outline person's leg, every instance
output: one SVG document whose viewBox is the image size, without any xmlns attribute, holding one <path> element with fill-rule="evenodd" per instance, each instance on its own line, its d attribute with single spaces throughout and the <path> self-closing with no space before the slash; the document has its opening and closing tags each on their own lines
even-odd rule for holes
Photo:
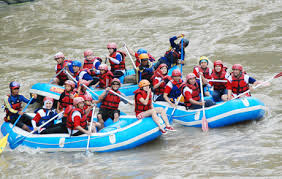
<svg viewBox="0 0 282 179">
<path fill-rule="evenodd" d="M 161 131 L 162 129 L 162 128 L 159 121 L 160 120 L 158 116 L 157 115 L 156 111 L 153 109 L 149 109 L 151 110 L 148 110 L 144 112 L 142 112 L 142 115 L 140 112 L 140 116 L 141 114 L 143 118 L 147 117 L 152 116 L 152 118 L 154 121 L 158 126 Z"/>
<path fill-rule="evenodd" d="M 227 94 L 228 90 L 226 89 L 224 89 L 221 97 L 222 101 L 227 101 Z"/>
<path fill-rule="evenodd" d="M 101 128 L 99 129 L 103 129 L 104 127 L 104 121 L 102 117 L 102 114 L 99 112 L 97 116 L 98 120 L 98 122 L 102 125 L 100 126 Z"/>
<path fill-rule="evenodd" d="M 212 94 L 212 97 L 215 102 L 219 102 L 221 99 L 221 95 L 220 91 L 216 90 L 214 90 Z"/>
<path fill-rule="evenodd" d="M 205 107 L 209 107 L 215 105 L 216 103 L 211 100 L 207 99 L 209 100 L 205 100 Z"/>
<path fill-rule="evenodd" d="M 117 122 L 119 119 L 119 115 L 120 117 L 119 113 L 120 115 L 119 110 L 114 110 L 113 113 L 114 122 Z"/>
<path fill-rule="evenodd" d="M 202 105 L 193 104 L 188 108 L 191 109 L 198 109 L 202 108 Z"/>
<path fill-rule="evenodd" d="M 114 78 L 118 78 L 124 75 L 125 74 L 121 71 L 115 71 L 113 72 Z"/>
<path fill-rule="evenodd" d="M 157 114 L 161 114 L 161 116 L 163 120 L 164 121 L 166 126 L 169 127 L 170 127 L 170 126 L 165 110 L 161 107 L 156 107 L 158 108 L 154 108 Z"/>
</svg>

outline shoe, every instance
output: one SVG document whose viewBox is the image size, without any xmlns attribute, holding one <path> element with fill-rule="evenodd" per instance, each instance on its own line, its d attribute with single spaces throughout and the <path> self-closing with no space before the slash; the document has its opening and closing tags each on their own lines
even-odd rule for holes
<svg viewBox="0 0 282 179">
<path fill-rule="evenodd" d="M 168 130 L 171 131 L 177 131 L 171 126 L 165 128 Z"/>
<path fill-rule="evenodd" d="M 167 134 L 167 131 L 164 129 L 160 129 L 160 130 L 163 135 Z"/>
</svg>

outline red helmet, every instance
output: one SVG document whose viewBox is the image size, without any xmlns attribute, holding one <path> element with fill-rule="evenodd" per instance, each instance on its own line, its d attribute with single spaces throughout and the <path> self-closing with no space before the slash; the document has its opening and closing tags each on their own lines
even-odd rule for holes
<svg viewBox="0 0 282 179">
<path fill-rule="evenodd" d="M 181 73 L 179 69 L 176 69 L 172 71 L 172 75 L 170 76 L 175 77 L 181 77 Z"/>
<path fill-rule="evenodd" d="M 64 54 L 61 52 L 59 52 L 54 55 L 54 59 L 65 58 Z"/>
<path fill-rule="evenodd" d="M 117 47 L 116 43 L 115 43 L 111 42 L 113 43 L 108 43 L 107 46 L 108 50 L 109 48 L 116 49 L 117 49 Z"/>
<path fill-rule="evenodd" d="M 65 81 L 65 86 L 67 84 L 71 86 L 73 88 L 75 88 L 75 83 L 73 81 L 69 80 Z"/>
<path fill-rule="evenodd" d="M 88 49 L 89 50 L 85 50 L 84 53 L 84 57 L 86 57 L 92 55 L 93 55 L 93 51 Z"/>
<path fill-rule="evenodd" d="M 241 64 L 235 64 L 232 66 L 232 70 L 238 70 L 243 71 L 243 68 Z"/>
<path fill-rule="evenodd" d="M 80 102 L 84 102 L 84 99 L 81 97 L 75 97 L 73 100 L 73 104 L 76 105 L 80 103 Z"/>
<path fill-rule="evenodd" d="M 111 83 L 112 84 L 115 82 L 119 83 L 120 86 L 120 80 L 118 78 L 114 78 Z"/>
<path fill-rule="evenodd" d="M 107 64 L 103 64 L 99 65 L 98 69 L 101 70 L 103 70 L 108 71 L 108 67 Z"/>
<path fill-rule="evenodd" d="M 15 81 L 14 81 L 10 83 L 10 86 L 9 84 L 10 89 L 20 88 L 20 83 L 19 83 Z"/>
<path fill-rule="evenodd" d="M 92 96 L 90 94 L 86 94 L 85 96 L 84 94 L 84 99 L 87 101 L 92 101 Z"/>
<path fill-rule="evenodd" d="M 215 61 L 214 62 L 214 67 L 217 65 L 221 65 L 219 66 L 223 67 L 223 62 L 221 60 L 217 60 Z"/>
<path fill-rule="evenodd" d="M 193 79 L 191 78 L 196 78 L 196 75 L 194 73 L 190 73 L 186 75 L 186 80 Z"/>
<path fill-rule="evenodd" d="M 46 96 L 45 98 L 44 96 L 43 102 L 46 103 L 44 102 L 49 101 L 53 103 L 54 101 L 54 99 L 50 97 Z"/>
</svg>

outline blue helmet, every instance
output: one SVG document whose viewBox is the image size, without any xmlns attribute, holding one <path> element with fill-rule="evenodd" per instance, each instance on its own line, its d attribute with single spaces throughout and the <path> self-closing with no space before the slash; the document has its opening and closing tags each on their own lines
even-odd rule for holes
<svg viewBox="0 0 282 179">
<path fill-rule="evenodd" d="M 81 62 L 76 60 L 77 61 L 73 61 L 72 64 L 72 66 L 76 66 L 81 67 L 82 65 L 82 63 Z"/>
<path fill-rule="evenodd" d="M 184 38 L 183 39 L 183 44 L 186 48 L 189 44 L 189 40 Z"/>
<path fill-rule="evenodd" d="M 17 81 L 12 81 L 9 86 L 10 88 L 11 89 L 20 88 L 20 83 L 16 82 Z"/>
<path fill-rule="evenodd" d="M 138 48 L 137 54 L 138 54 L 141 55 L 139 54 L 147 53 L 147 50 L 140 48 L 139 50 Z"/>
</svg>

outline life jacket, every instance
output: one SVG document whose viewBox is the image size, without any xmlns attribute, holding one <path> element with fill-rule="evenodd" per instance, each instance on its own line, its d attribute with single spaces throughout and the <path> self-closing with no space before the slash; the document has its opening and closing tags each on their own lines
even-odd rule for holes
<svg viewBox="0 0 282 179">
<path fill-rule="evenodd" d="M 87 126 L 87 119 L 84 113 L 84 110 L 83 110 L 79 108 L 73 108 L 70 112 L 67 118 L 66 127 L 73 130 L 74 128 L 74 122 L 72 118 L 72 116 L 73 112 L 78 111 L 79 111 L 81 115 L 80 126 L 85 129 Z"/>
<path fill-rule="evenodd" d="M 184 97 L 184 102 L 185 106 L 190 107 L 192 105 L 189 100 L 185 97 L 184 88 L 187 87 L 192 90 L 192 91 L 191 95 L 193 100 L 198 101 L 200 100 L 200 88 L 198 84 L 199 83 L 195 83 L 195 85 L 190 84 L 186 83 L 188 84 L 182 84 L 181 87 L 181 92 Z"/>
<path fill-rule="evenodd" d="M 81 89 L 79 93 L 77 92 L 79 91 L 76 91 L 74 97 L 83 97 L 81 98 L 85 99 L 85 96 L 89 94 L 86 90 L 84 93 Z"/>
<path fill-rule="evenodd" d="M 199 72 L 202 72 L 204 77 L 207 79 L 211 79 L 212 70 L 211 70 L 207 67 L 206 69 L 202 69 L 200 66 L 196 66 L 195 68 L 194 66 L 194 72 L 196 71 L 196 75 L 195 72 L 194 74 L 199 78 Z"/>
<path fill-rule="evenodd" d="M 235 77 L 232 73 L 232 84 L 231 82 L 232 88 L 232 92 L 235 94 L 239 94 L 244 92 L 248 90 L 249 88 L 249 84 L 245 82 L 244 78 L 245 74 L 244 76 L 243 72 L 239 78 Z"/>
<path fill-rule="evenodd" d="M 143 70 L 139 71 L 141 70 L 138 71 L 141 73 L 141 79 L 146 79 L 151 82 L 152 82 L 151 77 L 153 76 L 153 72 L 146 70 L 141 71 Z M 150 64 L 144 67 L 145 68 L 150 68 L 153 66 Z"/>
<path fill-rule="evenodd" d="M 213 72 L 211 76 L 214 80 L 226 80 L 225 75 L 226 75 L 226 71 L 222 70 L 222 71 L 218 73 L 219 72 L 215 72 L 213 69 Z M 227 82 L 212 82 L 214 89 L 215 90 L 221 90 L 226 89 L 226 86 Z"/>
<path fill-rule="evenodd" d="M 159 95 L 163 94 L 164 92 L 164 91 L 166 84 L 165 82 L 162 82 L 158 88 L 154 89 L 154 94 Z M 159 81 L 161 80 L 159 76 L 159 80 L 160 79 Z M 156 80 L 157 76 L 156 78 L 153 79 Z"/>
<path fill-rule="evenodd" d="M 108 70 L 107 72 L 102 75 L 99 75 L 99 83 L 100 81 L 99 86 L 101 88 L 105 88 L 106 86 L 106 76 L 110 77 L 109 78 L 109 86 L 111 86 L 111 82 L 114 77 L 113 73 L 112 72 Z"/>
<path fill-rule="evenodd" d="M 71 60 L 64 60 L 63 64 L 57 64 L 56 69 L 56 74 L 60 72 L 63 68 L 67 66 L 67 63 L 71 62 Z M 59 80 L 66 81 L 68 78 L 66 73 L 65 72 L 61 72 L 57 77 Z"/>
<path fill-rule="evenodd" d="M 140 113 L 148 110 L 151 109 L 152 99 L 152 94 L 150 94 L 149 100 L 147 105 L 142 104 L 139 99 L 138 101 L 137 99 L 137 95 L 140 94 L 141 94 L 144 99 L 146 99 L 147 95 L 147 92 L 143 90 L 141 90 L 140 88 L 138 89 L 135 91 L 134 90 L 135 98 L 135 108 L 136 116 Z"/>
<path fill-rule="evenodd" d="M 20 111 L 22 108 L 21 103 L 22 105 L 21 99 L 20 101 L 20 96 L 18 95 L 16 96 L 16 100 L 12 100 L 12 98 L 10 94 L 6 95 L 8 96 L 8 101 L 13 109 Z M 13 115 L 13 113 L 12 113 L 7 109 L 9 108 L 5 108 L 6 116 L 5 118 L 4 118 L 6 122 L 9 121 L 9 117 L 7 117 Z"/>
<path fill-rule="evenodd" d="M 72 105 L 73 103 L 73 99 L 71 99 L 70 95 L 75 93 L 73 92 L 66 92 L 66 90 L 63 90 L 65 91 L 61 94 L 63 95 L 64 95 L 64 96 L 60 102 L 60 109 L 66 108 L 68 105 Z"/>
<path fill-rule="evenodd" d="M 117 52 L 118 53 L 120 53 L 122 57 L 122 61 L 118 64 L 116 64 L 110 60 L 111 70 L 113 72 L 117 70 L 125 70 L 125 59 L 126 55 L 125 53 L 120 51 L 117 51 L 115 52 L 109 56 L 116 59 Z"/>
<path fill-rule="evenodd" d="M 171 48 L 167 51 L 166 52 L 164 56 L 171 62 L 171 66 L 174 66 L 178 64 L 178 59 L 181 59 L 181 51 L 178 52 L 175 48 Z"/>
<path fill-rule="evenodd" d="M 181 95 L 181 91 L 180 87 L 183 81 L 181 79 L 179 82 L 173 81 L 175 80 L 170 80 L 170 81 L 172 84 L 172 88 L 169 94 L 168 93 L 168 97 L 175 99 L 176 99 Z"/>
<path fill-rule="evenodd" d="M 100 60 L 98 61 L 102 62 L 102 59 L 98 57 L 95 57 L 91 60 L 84 59 L 83 69 L 92 69 L 94 67 L 95 68 L 94 64 L 95 60 Z"/>
<path fill-rule="evenodd" d="M 110 91 L 109 91 L 103 100 L 102 100 L 100 108 L 104 108 L 109 109 L 117 110 L 119 106 L 120 101 L 120 97 L 114 94 Z M 116 93 L 121 94 L 121 92 L 120 91 L 116 91 Z"/>
</svg>

